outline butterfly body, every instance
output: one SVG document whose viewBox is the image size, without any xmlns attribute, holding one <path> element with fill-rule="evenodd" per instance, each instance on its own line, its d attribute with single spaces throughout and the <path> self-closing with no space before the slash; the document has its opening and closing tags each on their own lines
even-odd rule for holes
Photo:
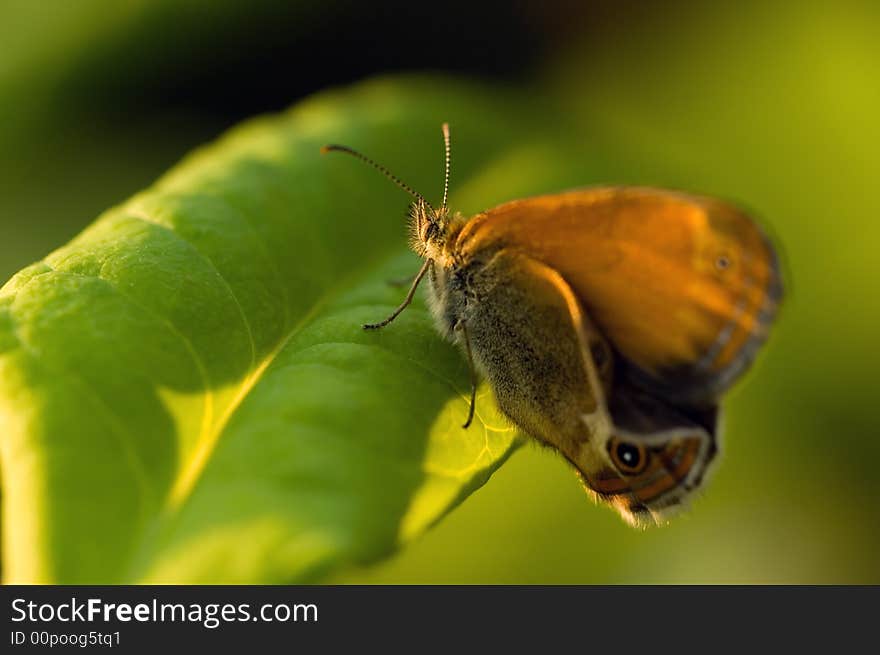
<svg viewBox="0 0 880 655">
<path fill-rule="evenodd" d="M 526 433 L 561 453 L 574 467 L 594 497 L 616 508 L 629 523 L 645 525 L 663 522 L 701 487 L 719 452 L 718 418 L 720 398 L 751 362 L 766 337 L 782 292 L 774 249 L 755 223 L 740 209 L 716 199 L 660 189 L 633 187 L 600 187 L 512 201 L 467 219 L 445 208 L 433 209 L 420 195 L 411 208 L 411 245 L 425 261 L 407 301 L 424 274 L 428 276 L 430 306 L 440 332 L 462 345 L 473 366 L 488 381 L 503 412 Z"/>
</svg>

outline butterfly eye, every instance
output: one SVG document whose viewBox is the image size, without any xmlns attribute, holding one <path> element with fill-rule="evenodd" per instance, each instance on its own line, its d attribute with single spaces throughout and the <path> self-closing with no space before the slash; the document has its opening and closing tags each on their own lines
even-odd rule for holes
<svg viewBox="0 0 880 655">
<path fill-rule="evenodd" d="M 647 464 L 647 455 L 643 446 L 629 442 L 614 438 L 609 443 L 609 449 L 613 462 L 620 472 L 631 475 L 637 474 L 643 471 Z"/>
</svg>

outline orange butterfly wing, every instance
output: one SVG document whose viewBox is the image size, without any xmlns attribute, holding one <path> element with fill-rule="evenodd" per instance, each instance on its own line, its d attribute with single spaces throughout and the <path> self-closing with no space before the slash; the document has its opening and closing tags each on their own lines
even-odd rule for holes
<svg viewBox="0 0 880 655">
<path fill-rule="evenodd" d="M 745 213 L 724 201 L 665 190 L 633 187 L 611 187 L 587 189 L 508 202 L 472 218 L 459 233 L 454 250 L 464 257 L 478 258 L 499 247 L 515 247 L 559 272 L 575 292 L 593 320 L 644 383 L 673 400 L 695 404 L 709 404 L 743 372 L 766 337 L 782 293 L 777 259 L 769 240 Z"/>
</svg>

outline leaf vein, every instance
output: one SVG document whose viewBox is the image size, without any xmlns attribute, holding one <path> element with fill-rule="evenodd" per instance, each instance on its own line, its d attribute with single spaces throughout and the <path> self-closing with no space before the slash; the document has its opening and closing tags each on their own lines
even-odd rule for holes
<svg viewBox="0 0 880 655">
<path fill-rule="evenodd" d="M 256 362 L 256 345 L 251 324 L 238 297 L 227 280 L 219 270 L 211 258 L 200 251 L 197 246 L 169 226 L 152 217 L 141 207 L 134 206 L 125 208 L 125 215 L 157 227 L 173 235 L 178 239 L 188 245 L 202 260 L 208 264 L 217 277 L 221 281 L 235 305 L 248 335 L 251 351 L 251 369 Z"/>
<path fill-rule="evenodd" d="M 39 363 L 61 379 L 66 379 L 73 384 L 76 389 L 100 411 L 104 413 L 110 428 L 120 446 L 127 464 L 135 477 L 142 502 L 142 512 L 145 512 L 145 499 L 152 493 L 158 497 L 158 490 L 154 488 L 142 458 L 130 445 L 135 442 L 134 436 L 97 391 L 84 379 L 74 373 L 68 368 L 50 363 L 44 355 L 36 348 L 31 345 L 21 332 L 15 319 L 14 313 L 10 312 L 13 328 L 13 335 L 21 348 L 25 352 L 35 361 Z"/>
</svg>

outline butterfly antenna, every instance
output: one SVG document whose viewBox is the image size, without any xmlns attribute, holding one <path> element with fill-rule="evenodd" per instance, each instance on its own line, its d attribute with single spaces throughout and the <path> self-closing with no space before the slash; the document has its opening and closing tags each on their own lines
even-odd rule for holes
<svg viewBox="0 0 880 655">
<path fill-rule="evenodd" d="M 341 152 L 353 156 L 371 166 L 380 172 L 387 178 L 414 197 L 421 201 L 428 207 L 433 209 L 426 199 L 383 166 L 368 157 L 353 149 L 346 146 L 334 144 L 329 144 L 321 147 L 321 153 L 325 154 L 329 152 Z"/>
<path fill-rule="evenodd" d="M 445 211 L 447 206 L 450 172 L 451 149 L 450 140 L 450 131 L 448 123 L 442 123 L 442 130 L 445 147 L 445 169 L 443 198 L 442 200 L 441 211 Z"/>
</svg>

